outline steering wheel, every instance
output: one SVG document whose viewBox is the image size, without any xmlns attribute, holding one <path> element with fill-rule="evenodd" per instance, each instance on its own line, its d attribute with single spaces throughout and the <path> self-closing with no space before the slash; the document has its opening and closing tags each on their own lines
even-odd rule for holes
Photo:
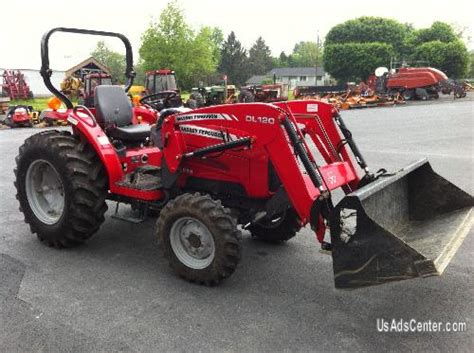
<svg viewBox="0 0 474 353">
<path fill-rule="evenodd" d="M 156 93 L 145 96 L 140 99 L 140 103 L 158 111 L 161 111 L 162 109 L 170 107 L 170 101 L 178 96 L 177 92 L 173 91 L 164 91 L 162 92 Z"/>
</svg>

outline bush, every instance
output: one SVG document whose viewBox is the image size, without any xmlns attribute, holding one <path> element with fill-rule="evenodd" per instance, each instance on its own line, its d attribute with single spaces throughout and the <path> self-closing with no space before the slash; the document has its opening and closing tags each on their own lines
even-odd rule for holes
<svg viewBox="0 0 474 353">
<path fill-rule="evenodd" d="M 324 66 L 327 71 L 341 83 L 351 81 L 366 80 L 370 74 L 372 74 L 377 67 L 387 65 L 394 53 L 394 49 L 390 44 L 373 42 L 375 43 L 357 43 L 337 44 L 325 45 Z"/>
<path fill-rule="evenodd" d="M 425 60 L 429 62 L 431 66 L 443 71 L 449 78 L 463 78 L 467 72 L 469 60 L 469 54 L 464 44 L 459 40 L 446 43 L 438 40 L 424 43 L 419 46 L 415 49 L 414 58 L 418 60 Z"/>
</svg>

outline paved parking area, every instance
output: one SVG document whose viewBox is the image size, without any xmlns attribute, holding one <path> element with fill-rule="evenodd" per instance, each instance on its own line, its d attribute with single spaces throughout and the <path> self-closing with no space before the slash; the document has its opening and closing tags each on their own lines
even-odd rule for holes
<svg viewBox="0 0 474 353">
<path fill-rule="evenodd" d="M 253 240 L 244 232 L 242 261 L 234 275 L 218 287 L 208 288 L 188 283 L 175 277 L 159 254 L 153 234 L 154 220 L 133 226 L 108 218 L 97 235 L 84 246 L 73 250 L 58 251 L 44 246 L 31 235 L 15 200 L 13 181 L 14 158 L 21 143 L 34 129 L 0 130 L 0 175 L 0 345 L 2 351 L 59 351 L 63 352 L 118 351 L 364 351 L 369 352 L 392 351 L 471 351 L 474 343 L 473 316 L 474 286 L 472 282 L 474 239 L 472 230 L 442 277 L 407 281 L 352 291 L 335 290 L 333 285 L 331 257 L 320 254 L 313 234 L 306 228 L 293 240 L 284 245 L 272 246 Z M 451 102 L 348 111 L 343 114 L 370 166 L 375 170 L 381 167 L 393 170 L 421 157 L 428 157 L 436 171 L 473 194 L 474 105 L 472 101 Z M 467 332 L 449 333 L 378 333 L 376 325 L 377 318 L 425 321 L 467 322 Z"/>
</svg>

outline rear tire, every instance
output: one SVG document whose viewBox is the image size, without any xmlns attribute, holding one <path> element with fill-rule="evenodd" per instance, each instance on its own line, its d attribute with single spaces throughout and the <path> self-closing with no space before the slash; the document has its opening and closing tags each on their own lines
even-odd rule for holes
<svg viewBox="0 0 474 353">
<path fill-rule="evenodd" d="M 410 100 L 414 100 L 415 96 L 415 90 L 411 89 L 409 89 L 404 91 L 403 90 L 403 94 L 402 92 L 403 97 L 406 101 Z"/>
<path fill-rule="evenodd" d="M 187 107 L 191 109 L 193 109 L 193 110 L 198 108 L 198 105 L 196 101 L 192 99 L 188 99 L 188 101 L 186 103 Z"/>
<path fill-rule="evenodd" d="M 300 222 L 296 213 L 293 209 L 289 209 L 281 218 L 273 223 L 267 222 L 266 223 L 258 222 L 249 226 L 249 230 L 253 236 L 259 239 L 269 243 L 279 243 L 287 241 L 294 237 L 301 228 Z"/>
<path fill-rule="evenodd" d="M 202 94 L 198 92 L 192 92 L 189 99 L 195 101 L 196 107 L 197 108 L 204 107 L 205 105 L 205 100 Z"/>
<path fill-rule="evenodd" d="M 15 171 L 16 180 L 14 184 L 17 190 L 17 198 L 20 204 L 20 211 L 24 214 L 25 222 L 29 224 L 32 233 L 36 233 L 39 239 L 48 245 L 57 248 L 65 248 L 79 245 L 87 240 L 97 231 L 104 220 L 104 214 L 107 210 L 106 199 L 108 189 L 106 173 L 98 157 L 92 147 L 86 142 L 81 141 L 76 137 L 65 131 L 50 130 L 33 135 L 26 140 L 19 150 L 19 154 L 16 158 L 17 167 Z"/>
<path fill-rule="evenodd" d="M 185 193 L 168 202 L 166 206 L 162 209 L 157 223 L 156 232 L 161 250 L 171 267 L 179 276 L 189 281 L 211 286 L 215 285 L 232 274 L 235 270 L 240 259 L 240 245 L 239 240 L 240 236 L 235 219 L 230 215 L 230 211 L 222 206 L 221 202 L 213 199 L 208 195 Z"/>
<path fill-rule="evenodd" d="M 247 90 L 242 90 L 239 95 L 239 101 L 242 103 L 250 103 L 255 102 L 255 97 L 252 92 L 251 92 Z"/>
</svg>

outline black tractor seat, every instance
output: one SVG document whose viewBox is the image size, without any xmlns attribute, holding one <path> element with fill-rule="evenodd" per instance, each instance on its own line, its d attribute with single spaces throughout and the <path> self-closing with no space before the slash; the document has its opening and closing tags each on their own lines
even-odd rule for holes
<svg viewBox="0 0 474 353">
<path fill-rule="evenodd" d="M 108 135 L 113 138 L 127 142 L 139 143 L 144 141 L 150 137 L 151 131 L 150 125 L 146 124 L 133 124 L 128 126 L 120 127 L 116 127 L 110 128 L 106 130 Z"/>
<path fill-rule="evenodd" d="M 133 115 L 133 111 L 131 103 L 125 92 L 120 86 L 100 85 L 95 88 L 94 99 L 96 111 L 96 119 L 99 125 L 104 128 L 108 136 L 122 141 L 125 143 L 139 143 L 143 142 L 150 137 L 151 130 L 149 124 L 132 124 Z"/>
</svg>

